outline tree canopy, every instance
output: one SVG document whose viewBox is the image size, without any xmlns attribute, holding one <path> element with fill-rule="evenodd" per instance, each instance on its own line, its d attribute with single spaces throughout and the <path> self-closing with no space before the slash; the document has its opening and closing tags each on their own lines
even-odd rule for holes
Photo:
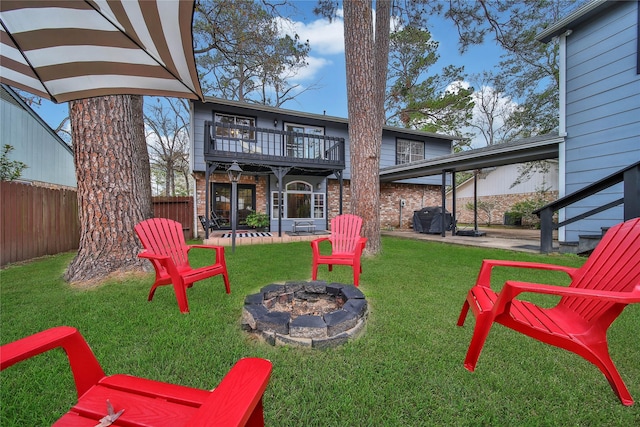
<svg viewBox="0 0 640 427">
<path fill-rule="evenodd" d="M 212 0 L 197 2 L 194 27 L 195 51 L 203 92 L 226 99 L 264 104 L 279 107 L 299 94 L 298 86 L 291 83 L 291 79 L 299 70 L 307 65 L 306 59 L 310 49 L 308 41 L 301 41 L 297 35 L 290 36 L 281 26 L 284 20 L 277 20 L 276 8 L 263 3 L 250 0 Z"/>
</svg>

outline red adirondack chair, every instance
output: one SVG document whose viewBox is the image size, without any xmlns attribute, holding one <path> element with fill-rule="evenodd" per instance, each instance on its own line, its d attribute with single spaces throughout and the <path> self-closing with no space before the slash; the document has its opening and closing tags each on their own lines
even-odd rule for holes
<svg viewBox="0 0 640 427">
<path fill-rule="evenodd" d="M 141 242 L 144 249 L 137 257 L 149 259 L 155 268 L 156 278 L 148 297 L 148 301 L 152 300 L 157 287 L 172 284 L 176 295 L 180 311 L 187 314 L 189 310 L 186 292 L 186 288 L 191 287 L 194 282 L 222 274 L 227 294 L 231 293 L 224 254 L 224 247 L 209 245 L 186 245 L 181 224 L 172 220 L 161 218 L 153 218 L 141 222 L 135 226 L 135 231 Z M 211 265 L 194 269 L 189 265 L 188 252 L 194 248 L 212 249 L 216 251 L 215 263 Z"/>
<path fill-rule="evenodd" d="M 607 339 L 607 329 L 628 304 L 640 302 L 640 217 L 610 228 L 582 268 L 573 268 L 540 263 L 487 260 L 483 261 L 476 284 L 469 292 L 458 320 L 458 326 L 463 326 L 469 307 L 477 318 L 474 333 L 464 363 L 466 369 L 473 371 L 492 324 L 496 322 L 543 342 L 574 352 L 595 365 L 601 370 L 624 405 L 633 405 L 633 399 L 609 355 Z M 572 280 L 568 287 L 512 281 L 507 281 L 499 292 L 491 290 L 491 271 L 496 266 L 542 269 L 566 272 Z M 544 308 L 517 298 L 522 293 L 533 293 L 557 295 L 562 298 L 554 308 Z"/>
<path fill-rule="evenodd" d="M 267 359 L 245 358 L 238 361 L 213 391 L 203 390 L 120 374 L 107 376 L 79 331 L 72 327 L 60 326 L 43 331 L 2 346 L 0 350 L 0 371 L 21 361 L 56 348 L 62 348 L 66 352 L 74 379 L 78 398 L 77 403 L 54 425 L 81 426 L 111 425 L 118 426 L 264 426 L 262 398 L 270 377 L 272 365 Z"/>
<path fill-rule="evenodd" d="M 361 256 L 366 244 L 367 239 L 360 236 L 362 224 L 362 219 L 355 215 L 345 214 L 334 217 L 331 222 L 331 236 L 317 239 L 311 241 L 311 245 L 313 253 L 312 280 L 317 280 L 318 265 L 327 263 L 329 271 L 332 271 L 333 265 L 348 265 L 353 267 L 354 285 L 359 287 L 359 276 L 362 271 L 361 264 Z M 331 253 L 327 255 L 321 254 L 320 247 L 320 242 L 329 241 L 331 245 Z"/>
</svg>

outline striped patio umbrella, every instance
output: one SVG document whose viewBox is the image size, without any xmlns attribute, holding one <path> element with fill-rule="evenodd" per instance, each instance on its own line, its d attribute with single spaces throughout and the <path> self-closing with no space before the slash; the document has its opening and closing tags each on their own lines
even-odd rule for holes
<svg viewBox="0 0 640 427">
<path fill-rule="evenodd" d="M 100 96 L 120 94 L 163 96 L 193 99 L 202 99 L 193 53 L 192 36 L 193 1 L 165 0 L 150 1 L 116 0 L 86 0 L 64 1 L 60 0 L 24 1 L 1 0 L 0 5 L 0 20 L 2 25 L 0 53 L 0 78 L 3 83 L 58 102 Z"/>
</svg>

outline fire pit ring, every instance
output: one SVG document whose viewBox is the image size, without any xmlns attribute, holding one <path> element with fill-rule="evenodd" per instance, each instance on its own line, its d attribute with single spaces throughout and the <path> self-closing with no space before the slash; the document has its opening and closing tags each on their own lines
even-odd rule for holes
<svg viewBox="0 0 640 427">
<path fill-rule="evenodd" d="M 296 345 L 305 347 L 322 348 L 336 347 L 353 338 L 363 329 L 368 312 L 368 305 L 363 293 L 353 285 L 315 281 L 306 282 L 302 281 L 268 285 L 262 288 L 259 293 L 248 295 L 245 299 L 242 317 L 242 328 L 246 331 L 253 333 L 272 345 Z"/>
</svg>

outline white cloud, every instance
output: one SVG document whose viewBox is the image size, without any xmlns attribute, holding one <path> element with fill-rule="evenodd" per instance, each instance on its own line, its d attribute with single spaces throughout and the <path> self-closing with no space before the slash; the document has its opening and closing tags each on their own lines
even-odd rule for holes
<svg viewBox="0 0 640 427">
<path fill-rule="evenodd" d="M 298 81 L 313 80 L 318 78 L 318 76 L 323 69 L 332 65 L 334 63 L 330 60 L 325 58 L 311 56 L 307 58 L 308 65 L 305 67 L 300 69 L 295 75 L 291 77 L 293 81 Z"/>
<path fill-rule="evenodd" d="M 344 29 L 342 17 L 342 10 L 339 10 L 336 17 L 331 21 L 325 18 L 320 18 L 307 23 L 299 21 L 294 21 L 282 19 L 278 19 L 280 27 L 284 33 L 291 35 L 298 34 L 300 40 L 309 42 L 312 54 L 321 55 L 335 55 L 344 53 Z"/>
</svg>

